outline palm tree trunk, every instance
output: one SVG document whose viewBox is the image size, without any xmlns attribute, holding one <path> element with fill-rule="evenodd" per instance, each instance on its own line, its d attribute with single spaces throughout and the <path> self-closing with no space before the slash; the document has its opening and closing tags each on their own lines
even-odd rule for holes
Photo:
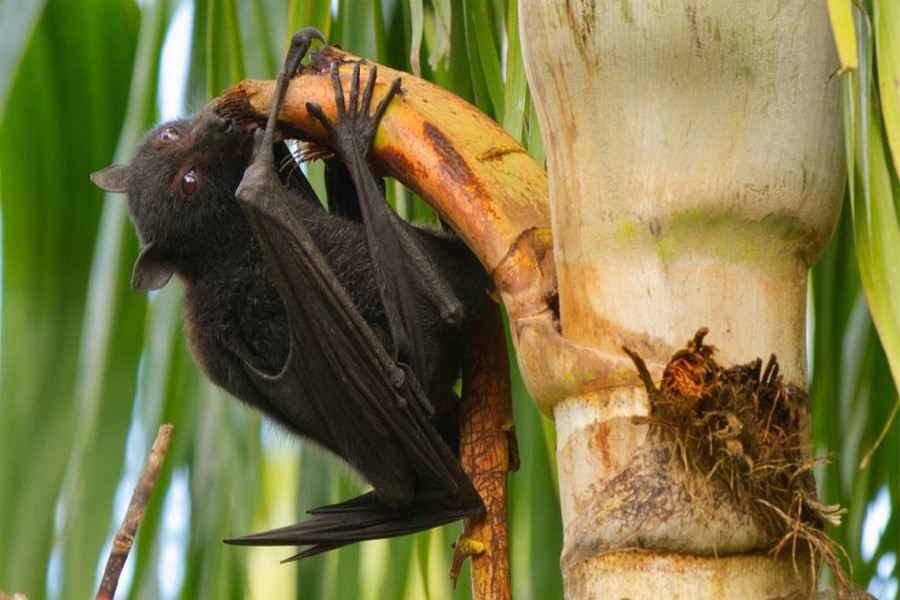
<svg viewBox="0 0 900 600">
<path fill-rule="evenodd" d="M 640 353 L 657 381 L 670 355 L 704 325 L 722 363 L 732 364 L 777 354 L 785 381 L 805 390 L 807 383 L 805 345 L 807 274 L 836 225 L 844 179 L 838 81 L 828 79 L 837 66 L 825 2 L 811 0 L 734 2 L 727 0 L 633 2 L 520 0 L 522 46 L 546 145 L 562 340 L 538 343 L 520 332 L 516 340 L 523 372 L 538 405 L 555 418 L 565 543 L 561 561 L 567 597 L 766 598 L 810 589 L 809 558 L 793 563 L 789 551 L 774 561 L 767 553 L 773 539 L 719 490 L 703 495 L 652 438 L 644 421 L 649 409 L 647 394 L 625 362 L 622 345 Z"/>
</svg>

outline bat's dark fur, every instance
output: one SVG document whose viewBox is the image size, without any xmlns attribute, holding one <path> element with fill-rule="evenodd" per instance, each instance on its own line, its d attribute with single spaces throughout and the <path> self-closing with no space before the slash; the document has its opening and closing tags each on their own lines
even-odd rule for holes
<svg viewBox="0 0 900 600">
<path fill-rule="evenodd" d="M 338 454 L 367 477 L 373 478 L 370 456 L 357 456 L 328 436 L 307 430 L 249 375 L 245 363 L 273 376 L 285 366 L 290 346 L 288 318 L 261 247 L 235 193 L 254 156 L 254 132 L 260 125 L 251 122 L 237 123 L 219 116 L 212 104 L 191 119 L 165 123 L 147 134 L 129 166 L 113 166 L 92 176 L 97 184 L 110 191 L 126 191 L 132 218 L 143 248 L 134 271 L 133 286 L 141 290 L 158 289 L 175 273 L 185 286 L 185 323 L 193 354 L 212 381 L 290 430 L 309 437 Z M 288 165 L 281 177 L 286 198 L 302 221 L 333 273 L 385 349 L 392 354 L 394 336 L 387 321 L 366 241 L 366 225 L 359 221 L 359 202 L 344 164 L 332 164 L 328 173 L 344 197 L 330 199 L 333 204 L 350 207 L 348 217 L 330 213 L 319 204 L 286 148 L 280 143 L 274 147 L 277 159 Z M 404 290 L 420 308 L 421 323 L 404 324 L 424 349 L 425 365 L 419 368 L 418 380 L 434 410 L 429 419 L 455 456 L 457 439 L 454 404 L 458 401 L 452 389 L 460 368 L 463 338 L 471 333 L 465 327 L 449 327 L 417 281 L 411 281 Z M 455 513 L 429 519 L 427 505 L 417 499 L 434 493 L 420 482 L 412 492 L 379 491 L 336 511 L 354 510 L 354 506 L 374 506 L 343 524 L 343 533 L 330 538 L 327 533 L 274 537 L 261 543 L 314 543 L 318 552 L 358 539 L 389 536 L 425 528 L 481 510 L 480 502 L 469 494 Z M 471 323 L 487 301 L 488 277 L 466 247 L 452 233 L 412 227 L 414 234 L 462 304 L 467 323 Z M 373 532 L 356 534 L 353 527 L 373 527 L 365 518 L 378 522 Z M 404 466 L 384 464 L 379 477 Z M 303 360 L 302 340 L 298 340 L 296 360 Z M 402 478 L 419 481 L 416 473 L 405 473 Z M 302 396 L 291 402 L 305 403 Z"/>
<path fill-rule="evenodd" d="M 130 211 L 144 250 L 136 265 L 136 280 L 142 271 L 168 265 L 185 285 L 185 322 L 193 353 L 212 381 L 239 398 L 270 414 L 267 404 L 248 377 L 232 348 L 245 348 L 247 360 L 263 371 L 275 374 L 283 365 L 288 353 L 288 331 L 283 308 L 252 231 L 234 195 L 252 155 L 252 125 L 244 124 L 242 128 L 216 115 L 212 104 L 190 120 L 173 121 L 159 126 L 145 137 L 131 162 L 125 180 Z M 383 306 L 379 298 L 361 224 L 330 213 L 297 186 L 288 188 L 290 200 L 302 209 L 303 220 L 334 273 L 381 341 L 391 350 Z M 415 228 L 428 250 L 438 257 L 462 302 L 473 312 L 484 302 L 488 281 L 472 255 L 452 232 Z M 427 311 L 419 333 L 426 338 L 433 376 L 422 382 L 437 409 L 451 389 L 459 369 L 461 330 L 445 326 L 433 310 Z M 192 170 L 196 188 L 190 195 L 183 190 L 182 179 Z M 278 414 L 268 415 L 298 433 L 304 434 Z M 291 178 L 303 175 L 291 169 Z"/>
</svg>

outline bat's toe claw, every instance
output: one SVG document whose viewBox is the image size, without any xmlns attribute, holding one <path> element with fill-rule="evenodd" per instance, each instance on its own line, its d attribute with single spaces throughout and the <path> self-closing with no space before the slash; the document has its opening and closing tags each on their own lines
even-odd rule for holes
<svg viewBox="0 0 900 600">
<path fill-rule="evenodd" d="M 450 571 L 450 577 L 455 588 L 463 563 L 468 557 L 482 554 L 486 549 L 485 542 L 470 535 L 466 527 L 453 545 L 453 554 Z"/>
</svg>

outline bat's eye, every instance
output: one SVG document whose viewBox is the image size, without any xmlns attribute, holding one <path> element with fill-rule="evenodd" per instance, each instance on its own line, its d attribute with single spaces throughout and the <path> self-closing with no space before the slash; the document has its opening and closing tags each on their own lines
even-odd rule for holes
<svg viewBox="0 0 900 600">
<path fill-rule="evenodd" d="M 232 119 L 226 119 L 224 123 L 223 124 L 223 129 L 225 133 L 230 133 L 233 129 L 234 123 Z"/>
<path fill-rule="evenodd" d="M 198 186 L 197 176 L 195 171 L 192 167 L 188 172 L 183 175 L 181 182 L 181 188 L 185 195 L 190 195 L 194 193 Z"/>
<path fill-rule="evenodd" d="M 170 126 L 165 128 L 160 134 L 159 137 L 162 141 L 174 141 L 180 139 L 180 134 L 175 127 Z"/>
</svg>

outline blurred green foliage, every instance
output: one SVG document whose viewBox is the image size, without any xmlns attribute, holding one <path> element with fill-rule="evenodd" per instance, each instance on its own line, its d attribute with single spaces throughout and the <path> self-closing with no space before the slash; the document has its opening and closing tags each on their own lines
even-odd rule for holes
<svg viewBox="0 0 900 600">
<path fill-rule="evenodd" d="M 252 414 L 205 383 L 184 346 L 177 285 L 149 297 L 131 292 L 128 283 L 136 247 L 122 197 L 106 197 L 89 182 L 88 173 L 129 156 L 141 135 L 157 120 L 161 48 L 179 5 L 175 0 L 49 0 L 24 3 L 0 0 L 0 205 L 2 212 L 2 339 L 0 343 L 0 590 L 25 592 L 30 598 L 86 598 L 94 592 L 100 562 L 125 507 L 116 498 L 127 497 L 160 421 L 176 424 L 172 447 L 131 556 L 125 590 L 131 598 L 292 598 L 468 598 L 467 580 L 454 593 L 445 574 L 457 525 L 407 538 L 361 544 L 290 566 L 279 565 L 286 549 L 251 550 L 221 545 L 220 538 L 293 522 L 307 508 L 349 497 L 360 488 L 327 458 L 298 442 L 286 443 Z M 885 106 L 894 98 L 881 84 L 899 79 L 896 56 L 885 40 L 900 39 L 897 10 L 878 0 L 862 4 L 874 21 L 853 8 L 861 62 L 858 73 L 845 76 L 851 193 L 838 232 L 813 274 L 812 394 L 816 448 L 836 458 L 820 475 L 824 499 L 850 508 L 845 525 L 831 533 L 849 549 L 858 582 L 868 582 L 881 556 L 898 550 L 900 432 L 896 419 L 864 471 L 858 465 L 896 408 L 897 347 L 878 340 L 897 336 L 897 244 L 897 122 Z M 334 44 L 402 70 L 415 71 L 469 100 L 499 121 L 541 161 L 544 152 L 520 57 L 516 3 L 502 0 L 365 0 L 350 2 L 283 0 L 183 0 L 191 9 L 186 106 L 193 110 L 242 77 L 274 77 L 290 32 L 308 25 L 318 26 Z M 561 538 L 551 425 L 534 409 L 514 368 L 515 411 L 523 468 L 511 478 L 512 563 L 515 598 L 558 598 L 563 594 L 558 565 Z M 862 555 L 862 529 L 868 503 L 886 486 L 891 518 L 873 556 Z M 415 216 L 426 212 L 397 188 L 398 204 Z M 180 529 L 172 514 L 186 517 Z"/>
</svg>

